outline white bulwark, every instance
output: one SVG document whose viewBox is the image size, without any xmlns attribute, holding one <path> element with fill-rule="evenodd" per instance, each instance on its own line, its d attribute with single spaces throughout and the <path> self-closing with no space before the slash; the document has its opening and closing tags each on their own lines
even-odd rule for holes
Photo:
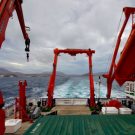
<svg viewBox="0 0 135 135">
<path fill-rule="evenodd" d="M 131 81 L 126 81 L 128 82 L 124 82 L 126 83 L 124 84 L 126 96 L 135 100 L 135 82 Z"/>
<path fill-rule="evenodd" d="M 64 99 L 60 98 L 62 99 L 55 99 L 55 104 L 58 105 L 87 105 L 87 98 L 85 99 L 86 98 L 82 99 L 75 99 L 77 98 L 73 99 L 74 98 L 68 99 L 66 99 L 62 98 Z"/>
</svg>

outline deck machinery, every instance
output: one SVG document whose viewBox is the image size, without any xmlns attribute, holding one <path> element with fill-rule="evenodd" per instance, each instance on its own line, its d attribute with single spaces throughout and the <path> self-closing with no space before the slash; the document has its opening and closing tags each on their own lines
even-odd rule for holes
<svg viewBox="0 0 135 135">
<path fill-rule="evenodd" d="M 121 87 L 126 81 L 135 81 L 135 8 L 130 7 L 126 7 L 122 9 L 125 15 L 125 19 L 121 29 L 119 33 L 114 52 L 111 65 L 108 73 L 104 75 L 103 75 L 106 79 L 107 77 L 107 98 L 110 98 L 111 94 L 112 84 L 114 80 L 115 79 Z M 120 45 L 122 36 L 128 21 L 131 15 L 132 19 L 132 28 L 129 36 L 123 50 L 122 51 L 119 59 L 117 63 L 116 64 L 116 59 Z"/>
<path fill-rule="evenodd" d="M 1 90 L 0 93 L 0 135 L 4 135 L 5 129 L 5 113 L 4 109 L 2 109 L 4 106 L 4 101 L 3 96 Z"/>
<path fill-rule="evenodd" d="M 89 61 L 89 72 L 90 88 L 90 103 L 89 103 L 91 107 L 94 107 L 95 105 L 94 90 L 94 83 L 92 69 L 92 54 L 96 52 L 95 51 L 90 49 L 60 49 L 56 48 L 55 50 L 54 48 L 54 56 L 53 69 L 52 74 L 51 74 L 49 83 L 48 88 L 48 96 L 47 107 L 52 107 L 53 103 L 52 104 L 53 100 L 53 95 L 55 83 L 56 73 L 57 63 L 58 59 L 58 55 L 61 53 L 68 54 L 72 56 L 76 56 L 78 54 L 87 54 Z"/>
<path fill-rule="evenodd" d="M 2 46 L 2 44 L 5 39 L 5 32 L 7 27 L 8 21 L 9 23 L 9 18 L 12 17 L 13 11 L 16 10 L 16 11 L 20 25 L 25 41 L 26 48 L 25 48 L 27 59 L 28 62 L 29 60 L 29 54 L 30 48 L 29 50 L 30 44 L 30 40 L 28 35 L 26 31 L 26 29 L 29 29 L 29 27 L 26 27 L 25 24 L 23 14 L 21 3 L 22 5 L 23 1 L 24 0 L 0 0 L 0 49 Z M 5 124 L 4 126 L 5 120 L 5 114 L 3 109 L 2 111 L 2 107 L 4 103 L 3 101 L 3 97 L 0 91 L 0 107 L 1 105 L 0 110 L 0 135 L 3 135 L 5 130 Z"/>
<path fill-rule="evenodd" d="M 15 9 L 19 20 L 20 25 L 25 41 L 26 48 L 25 49 L 28 62 L 29 60 L 29 54 L 30 48 L 29 50 L 30 44 L 30 40 L 28 35 L 26 31 L 27 28 L 29 30 L 30 28 L 25 26 L 25 24 L 23 14 L 22 8 L 21 3 L 22 5 L 23 0 L 1 0 L 0 3 L 0 49 L 2 46 L 2 44 L 5 39 L 5 33 L 10 16 L 11 18 L 13 13 L 13 12 Z"/>
<path fill-rule="evenodd" d="M 114 52 L 112 61 L 109 72 L 103 76 L 108 79 L 107 80 L 107 90 L 108 88 L 107 94 L 107 98 L 110 98 L 112 85 L 114 78 L 118 83 L 120 85 L 124 85 L 122 84 L 126 81 L 135 81 L 135 30 L 135 21 L 134 23 L 135 16 L 134 18 L 135 12 L 135 8 L 130 7 L 126 7 L 122 9 L 125 14 L 125 20 L 119 34 Z M 13 11 L 16 10 L 17 14 L 25 41 L 26 46 L 25 50 L 27 55 L 27 60 L 29 57 L 29 53 L 30 40 L 28 35 L 26 31 L 21 4 L 22 4 L 23 0 L 1 0 L 0 3 L 0 49 L 5 38 L 5 33 L 9 19 L 12 15 Z M 61 53 L 66 53 L 72 55 L 70 56 L 75 56 L 76 54 L 80 54 L 85 53 L 88 55 L 89 59 L 89 66 L 90 74 L 89 72 L 90 88 L 90 106 L 95 106 L 94 91 L 94 83 L 92 71 L 92 54 L 96 52 L 93 50 L 88 49 L 88 50 L 82 49 L 84 50 L 78 49 L 64 49 L 66 50 L 55 49 L 54 52 L 54 56 L 53 71 L 51 75 L 49 84 L 48 89 L 48 99 L 47 103 L 48 107 L 52 107 L 53 95 L 54 88 L 55 84 L 56 72 L 57 63 L 58 55 Z M 129 36 L 124 48 L 121 53 L 120 58 L 116 65 L 116 59 L 118 52 L 122 36 L 130 16 L 132 16 L 132 28 Z M 4 127 L 5 119 L 5 113 L 3 109 L 2 108 L 4 103 L 2 94 L 0 91 L 0 134 L 3 135 L 5 130 L 5 125 Z M 25 102 L 22 102 L 22 106 L 25 105 Z"/>
<path fill-rule="evenodd" d="M 32 121 L 28 115 L 27 112 L 26 105 L 27 107 L 26 100 L 26 93 L 27 81 L 26 80 L 22 81 L 19 81 L 18 85 L 19 87 L 19 97 L 15 98 L 15 106 L 14 111 L 15 117 L 14 115 L 15 119 L 22 119 L 22 122 L 30 121 L 31 123 Z"/>
</svg>

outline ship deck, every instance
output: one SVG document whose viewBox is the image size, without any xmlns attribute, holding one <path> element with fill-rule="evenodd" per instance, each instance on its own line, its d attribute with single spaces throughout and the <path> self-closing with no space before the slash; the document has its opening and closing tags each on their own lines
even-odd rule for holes
<svg viewBox="0 0 135 135">
<path fill-rule="evenodd" d="M 80 105 L 75 105 L 77 106 L 71 105 L 67 105 L 69 106 L 60 105 L 62 106 L 58 105 L 60 106 L 56 106 L 52 108 L 52 111 L 57 111 L 57 115 L 90 115 L 91 113 L 91 112 L 88 106 Z"/>
<path fill-rule="evenodd" d="M 55 115 L 57 116 L 42 116 L 23 134 L 26 135 L 134 135 L 135 133 L 135 115 L 69 115 L 59 116 Z"/>
</svg>

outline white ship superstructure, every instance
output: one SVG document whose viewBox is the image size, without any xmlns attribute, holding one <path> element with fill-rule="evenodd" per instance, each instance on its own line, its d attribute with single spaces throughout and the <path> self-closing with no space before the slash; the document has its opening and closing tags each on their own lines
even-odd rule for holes
<svg viewBox="0 0 135 135">
<path fill-rule="evenodd" d="M 135 99 L 135 81 L 127 81 L 124 86 L 125 88 L 125 92 L 127 97 L 134 99 Z"/>
</svg>

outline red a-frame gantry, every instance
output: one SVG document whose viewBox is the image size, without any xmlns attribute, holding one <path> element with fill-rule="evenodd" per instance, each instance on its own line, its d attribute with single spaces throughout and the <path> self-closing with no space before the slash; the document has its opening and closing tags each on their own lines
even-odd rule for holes
<svg viewBox="0 0 135 135">
<path fill-rule="evenodd" d="M 84 53 L 88 55 L 89 61 L 89 70 L 90 74 L 89 72 L 90 89 L 90 106 L 93 107 L 95 106 L 94 90 L 94 82 L 92 70 L 92 54 L 96 52 L 95 51 L 90 49 L 60 49 L 56 48 L 55 50 L 54 48 L 54 58 L 53 69 L 52 74 L 51 74 L 49 83 L 48 88 L 48 96 L 47 107 L 52 107 L 53 101 L 52 103 L 53 99 L 53 95 L 55 83 L 56 76 L 56 72 L 58 57 L 59 54 L 62 53 L 68 54 L 72 56 L 76 56 L 76 54 L 82 54 Z"/>
</svg>

